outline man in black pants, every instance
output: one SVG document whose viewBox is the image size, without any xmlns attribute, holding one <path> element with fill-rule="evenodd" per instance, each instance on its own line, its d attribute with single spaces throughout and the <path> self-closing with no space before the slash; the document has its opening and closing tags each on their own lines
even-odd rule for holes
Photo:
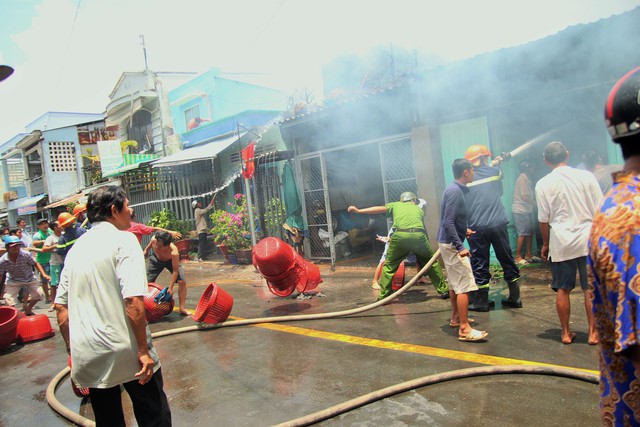
<svg viewBox="0 0 640 427">
<path fill-rule="evenodd" d="M 491 279 L 490 266 L 490 249 L 492 245 L 497 258 L 503 269 L 504 277 L 509 289 L 509 297 L 502 300 L 502 306 L 506 308 L 521 308 L 519 283 L 520 275 L 510 247 L 507 229 L 508 219 L 500 198 L 503 192 L 501 180 L 503 175 L 499 165 L 503 159 L 498 155 L 489 165 L 489 159 L 492 155 L 487 146 L 478 144 L 468 148 L 465 153 L 465 158 L 473 164 L 475 173 L 474 182 L 468 185 L 469 191 L 466 195 L 466 201 L 470 217 L 468 227 L 476 232 L 468 238 L 471 255 L 471 263 L 476 283 L 478 287 L 472 302 L 469 306 L 469 311 L 487 312 L 495 303 L 489 299 L 489 287 Z"/>
<path fill-rule="evenodd" d="M 203 208 L 200 200 L 195 200 L 192 202 L 192 206 L 194 209 L 194 216 L 195 220 L 196 230 L 198 234 L 198 262 L 203 262 L 206 250 L 207 234 L 207 230 L 208 228 L 205 215 L 209 211 L 213 208 L 215 199 L 215 195 L 205 209 Z"/>
</svg>

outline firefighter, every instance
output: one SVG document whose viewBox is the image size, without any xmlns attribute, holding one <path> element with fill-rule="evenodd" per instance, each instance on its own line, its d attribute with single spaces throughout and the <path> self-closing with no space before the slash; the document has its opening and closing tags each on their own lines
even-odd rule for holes
<svg viewBox="0 0 640 427">
<path fill-rule="evenodd" d="M 502 179 L 502 172 L 499 165 L 504 159 L 500 156 L 495 157 L 492 162 L 488 162 L 492 154 L 486 146 L 478 144 L 469 147 L 463 156 L 473 164 L 475 173 L 474 182 L 468 185 L 470 191 L 466 195 L 466 201 L 470 217 L 468 227 L 476 232 L 468 238 L 471 255 L 471 262 L 474 276 L 478 289 L 472 297 L 472 301 L 468 310 L 483 312 L 489 311 L 495 304 L 489 297 L 489 289 L 491 277 L 490 268 L 490 250 L 492 246 L 503 271 L 504 278 L 508 285 L 509 295 L 507 299 L 502 299 L 502 306 L 506 308 L 522 308 L 519 285 L 520 274 L 510 247 L 507 229 L 508 219 L 500 198 L 503 194 Z"/>
<path fill-rule="evenodd" d="M 355 206 L 349 206 L 347 211 L 359 214 L 380 214 L 384 213 L 388 216 L 393 218 L 393 226 L 394 232 L 390 238 L 386 260 L 379 283 L 380 289 L 377 300 L 382 300 L 391 294 L 392 290 L 391 281 L 400 264 L 409 253 L 413 252 L 416 256 L 419 264 L 423 266 L 432 258 L 434 251 L 431 249 L 423 222 L 424 212 L 418 205 L 418 199 L 415 193 L 405 192 L 400 195 L 400 201 L 389 203 L 385 206 L 376 206 L 360 209 Z M 427 273 L 435 289 L 440 295 L 448 293 L 448 285 L 444 277 L 439 263 L 435 262 Z"/>
</svg>

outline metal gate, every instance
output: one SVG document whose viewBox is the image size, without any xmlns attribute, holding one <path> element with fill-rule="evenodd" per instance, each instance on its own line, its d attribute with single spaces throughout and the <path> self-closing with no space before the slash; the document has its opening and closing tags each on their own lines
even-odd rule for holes
<svg viewBox="0 0 640 427">
<path fill-rule="evenodd" d="M 321 153 L 306 157 L 298 157 L 296 170 L 298 182 L 302 184 L 302 196 L 303 216 L 307 221 L 309 236 L 304 242 L 304 250 L 310 259 L 329 259 L 334 266 L 336 257 L 335 253 L 333 227 L 328 226 L 333 223 L 328 188 L 325 160 Z"/>
<path fill-rule="evenodd" d="M 385 200 L 386 203 L 398 201 L 403 192 L 410 191 L 417 194 L 417 185 L 414 162 L 414 158 L 411 140 L 408 138 L 379 144 L 379 152 L 380 156 Z"/>
</svg>

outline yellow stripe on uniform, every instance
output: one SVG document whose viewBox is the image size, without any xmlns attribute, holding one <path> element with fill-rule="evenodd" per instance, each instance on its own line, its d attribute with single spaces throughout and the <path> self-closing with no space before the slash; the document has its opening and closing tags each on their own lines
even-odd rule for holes
<svg viewBox="0 0 640 427">
<path fill-rule="evenodd" d="M 276 331 L 289 333 L 327 340 L 347 343 L 365 346 L 399 351 L 468 362 L 487 365 L 506 365 L 517 364 L 533 366 L 559 367 L 573 369 L 593 374 L 599 374 L 599 371 L 518 359 L 472 353 L 426 346 L 373 339 L 317 330 L 310 329 L 287 325 L 267 323 L 255 324 L 255 326 Z M 242 318 L 230 316 L 230 319 L 239 320 L 246 320 Z"/>
</svg>

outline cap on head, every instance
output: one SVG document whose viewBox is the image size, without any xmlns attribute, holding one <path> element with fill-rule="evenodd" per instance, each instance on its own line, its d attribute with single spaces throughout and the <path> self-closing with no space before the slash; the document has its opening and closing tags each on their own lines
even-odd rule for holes
<svg viewBox="0 0 640 427">
<path fill-rule="evenodd" d="M 14 245 L 20 245 L 24 246 L 24 244 L 17 236 L 13 235 L 8 235 L 10 236 L 5 236 L 4 241 L 5 239 L 5 248 L 7 248 Z"/>
<path fill-rule="evenodd" d="M 473 162 L 482 156 L 492 156 L 492 154 L 487 146 L 480 144 L 476 144 L 469 147 L 465 152 L 464 158 L 472 162 Z"/>
<path fill-rule="evenodd" d="M 412 192 L 403 192 L 400 197 L 400 201 L 402 202 L 413 201 L 411 200 L 416 200 L 417 198 L 416 194 Z"/>
<path fill-rule="evenodd" d="M 608 96 L 605 106 L 605 124 L 614 142 L 619 143 L 625 139 L 640 133 L 640 67 L 637 67 L 623 76 L 613 87 Z"/>
<path fill-rule="evenodd" d="M 75 216 L 74 216 L 67 212 L 61 212 L 58 217 L 57 220 L 59 224 L 62 228 L 67 228 L 72 225 L 75 224 L 76 220 Z"/>
<path fill-rule="evenodd" d="M 50 222 L 46 219 L 44 218 L 40 218 L 42 219 L 37 220 L 37 225 L 40 226 L 42 224 L 46 224 L 44 223 L 48 224 Z"/>
</svg>

